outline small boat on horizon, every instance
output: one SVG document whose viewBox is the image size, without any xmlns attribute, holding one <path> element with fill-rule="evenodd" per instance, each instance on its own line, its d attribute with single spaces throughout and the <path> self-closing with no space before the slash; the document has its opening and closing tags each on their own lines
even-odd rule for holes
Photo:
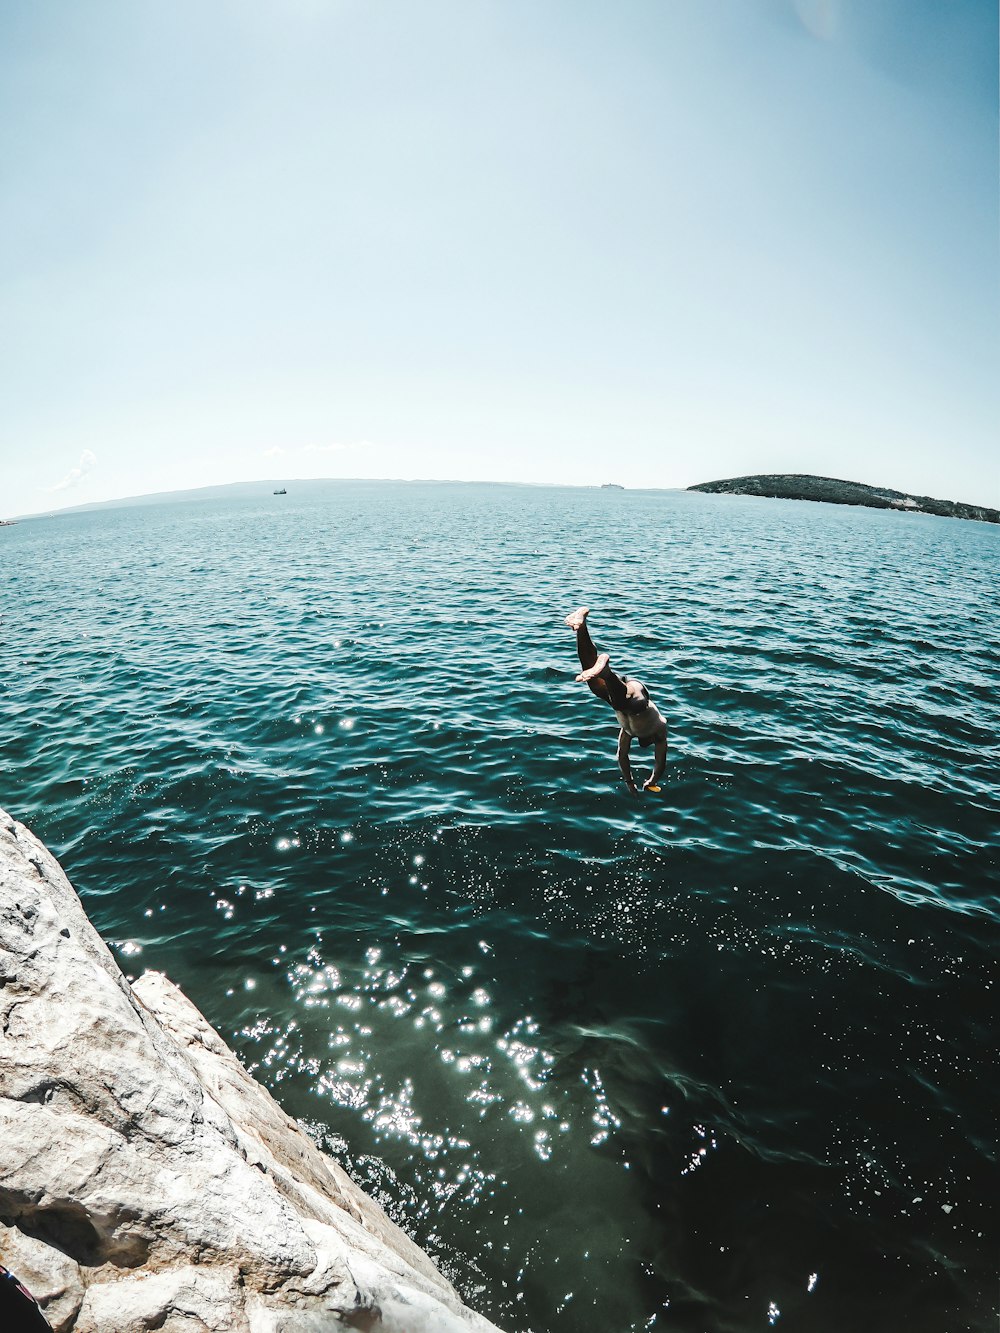
<svg viewBox="0 0 1000 1333">
<path fill-rule="evenodd" d="M 284 487 L 279 489 L 275 489 L 273 492 L 274 495 L 283 495 L 287 494 L 287 491 Z"/>
</svg>

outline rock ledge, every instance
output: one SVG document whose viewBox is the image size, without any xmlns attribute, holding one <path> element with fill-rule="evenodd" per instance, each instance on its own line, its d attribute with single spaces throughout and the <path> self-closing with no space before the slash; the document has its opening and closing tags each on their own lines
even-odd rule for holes
<svg viewBox="0 0 1000 1333">
<path fill-rule="evenodd" d="M 0 810 L 0 1259 L 35 1293 L 53 1329 L 92 1333 L 322 1333 L 345 1328 L 380 1333 L 488 1333 L 496 1327 L 467 1308 L 430 1260 L 252 1078 L 196 1008 L 162 974 L 146 973 L 131 987 L 91 923 L 59 864 L 28 830 Z"/>
</svg>

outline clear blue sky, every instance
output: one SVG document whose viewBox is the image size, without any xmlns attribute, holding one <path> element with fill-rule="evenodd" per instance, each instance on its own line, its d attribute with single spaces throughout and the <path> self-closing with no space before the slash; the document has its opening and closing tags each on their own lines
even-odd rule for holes
<svg viewBox="0 0 1000 1333">
<path fill-rule="evenodd" d="M 233 480 L 319 476 L 428 477 L 673 487 L 750 471 L 810 471 L 1000 507 L 997 8 L 995 0 L 276 0 L 5 0 L 0 13 L 0 299 L 0 515 Z"/>
</svg>

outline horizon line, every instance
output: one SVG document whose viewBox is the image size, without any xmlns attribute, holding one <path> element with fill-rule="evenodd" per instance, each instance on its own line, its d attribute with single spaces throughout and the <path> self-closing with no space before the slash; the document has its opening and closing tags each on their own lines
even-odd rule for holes
<svg viewBox="0 0 1000 1333">
<path fill-rule="evenodd" d="M 100 500 L 84 501 L 54 509 L 45 509 L 13 515 L 3 522 L 16 522 L 118 505 L 125 505 L 138 501 L 150 501 L 177 495 L 196 495 L 201 492 L 242 486 L 246 487 L 320 483 L 429 484 L 455 485 L 514 486 L 541 489 L 597 489 L 608 488 L 638 491 L 685 491 L 692 488 L 681 486 L 666 486 L 626 487 L 618 483 L 598 483 L 544 482 L 428 477 L 310 477 L 306 478 L 264 478 L 227 482 L 209 483 L 196 487 L 180 487 L 170 490 L 143 492 Z"/>
</svg>

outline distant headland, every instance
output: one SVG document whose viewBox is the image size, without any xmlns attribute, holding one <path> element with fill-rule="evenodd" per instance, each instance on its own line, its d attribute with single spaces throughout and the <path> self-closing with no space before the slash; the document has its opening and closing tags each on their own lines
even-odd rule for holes
<svg viewBox="0 0 1000 1333">
<path fill-rule="evenodd" d="M 689 487 L 689 491 L 803 500 L 891 509 L 914 513 L 922 513 L 994 523 L 1000 523 L 1000 511 L 987 507 L 905 493 L 882 487 L 875 487 L 861 483 L 805 474 L 759 474 L 703 483 Z"/>
</svg>

